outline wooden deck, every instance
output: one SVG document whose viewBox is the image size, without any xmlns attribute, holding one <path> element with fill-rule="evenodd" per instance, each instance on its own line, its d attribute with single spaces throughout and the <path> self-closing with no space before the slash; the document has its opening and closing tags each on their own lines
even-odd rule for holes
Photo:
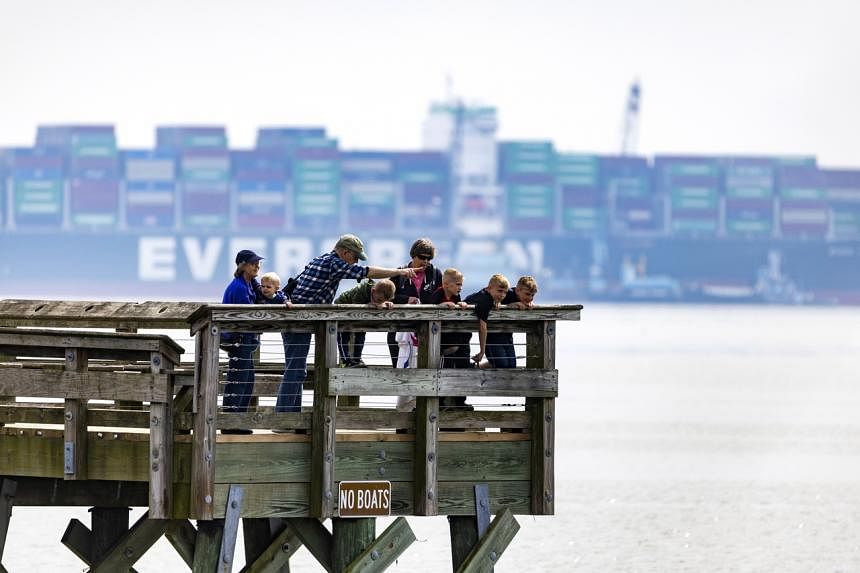
<svg viewBox="0 0 860 573">
<path fill-rule="evenodd" d="M 526 333 L 525 368 L 455 370 L 439 369 L 441 332 L 477 329 L 472 311 L 413 306 L 382 310 L 346 305 L 280 307 L 213 305 L 193 303 L 122 303 L 0 300 L 0 397 L 0 476 L 17 486 L 14 505 L 84 505 L 98 508 L 149 507 L 148 519 L 127 532 L 158 530 L 179 545 L 189 519 L 200 519 L 191 548 L 204 556 L 208 528 L 199 524 L 224 518 L 227 527 L 241 516 L 247 524 L 263 518 L 281 518 L 286 527 L 266 529 L 259 535 L 266 547 L 289 530 L 300 538 L 304 520 L 339 519 L 337 486 L 340 481 L 390 480 L 392 515 L 474 517 L 479 511 L 475 485 L 486 485 L 489 514 L 554 514 L 554 402 L 560 379 L 555 367 L 555 321 L 580 319 L 580 305 L 493 311 L 490 330 Z M 217 345 L 221 331 L 314 333 L 315 362 L 310 367 L 306 388 L 313 390 L 313 407 L 289 415 L 258 406 L 243 414 L 221 412 L 217 401 L 224 388 L 224 357 Z M 337 332 L 350 331 L 417 331 L 420 351 L 417 369 L 338 369 Z M 452 412 L 439 410 L 440 396 L 524 397 L 525 408 Z M 415 412 L 357 406 L 356 396 L 402 396 L 417 396 Z M 255 397 L 274 396 L 280 378 L 277 364 L 260 364 Z M 166 335 L 137 334 L 140 329 L 183 330 L 193 336 L 193 362 L 182 362 L 183 348 Z M 88 556 L 96 571 L 118 562 L 114 556 Z M 252 435 L 223 435 L 218 428 L 250 429 Z M 307 434 L 274 434 L 270 429 L 305 429 Z M 208 565 L 194 566 L 195 557 L 185 560 L 195 570 L 209 570 Z M 313 543 L 305 527 L 303 543 Z M 240 491 L 241 503 L 230 497 Z"/>
</svg>

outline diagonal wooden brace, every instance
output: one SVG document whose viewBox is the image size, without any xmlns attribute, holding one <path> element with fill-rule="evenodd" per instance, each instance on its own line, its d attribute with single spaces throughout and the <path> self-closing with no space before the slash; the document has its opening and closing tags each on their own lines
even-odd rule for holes
<svg viewBox="0 0 860 573">
<path fill-rule="evenodd" d="M 492 570 L 494 566 L 518 531 L 520 527 L 509 508 L 506 508 L 497 514 L 486 533 L 478 542 L 458 569 L 456 573 L 487 573 Z"/>
<path fill-rule="evenodd" d="M 244 495 L 244 489 L 240 486 L 230 484 L 226 509 L 225 513 L 223 534 L 218 564 L 218 573 L 230 573 L 232 570 L 233 561 L 235 553 L 235 547 Z"/>
<path fill-rule="evenodd" d="M 399 517 L 372 543 L 344 569 L 343 573 L 376 573 L 386 570 L 416 539 L 414 534 L 405 517 Z"/>
<path fill-rule="evenodd" d="M 333 543 L 331 534 L 318 519 L 312 518 L 287 518 L 287 523 L 294 531 L 300 540 L 325 570 L 331 573 L 333 570 L 331 562 L 331 556 Z"/>
<path fill-rule="evenodd" d="M 163 535 L 169 524 L 169 520 L 149 519 L 147 511 L 111 549 L 100 562 L 93 565 L 90 573 L 106 573 L 127 570 L 144 555 L 147 550 Z"/>
<path fill-rule="evenodd" d="M 275 536 L 267 548 L 255 559 L 253 563 L 247 564 L 239 573 L 278 573 L 288 566 L 289 558 L 302 546 L 302 542 L 293 529 L 288 525 L 283 528 L 279 534 Z"/>
</svg>

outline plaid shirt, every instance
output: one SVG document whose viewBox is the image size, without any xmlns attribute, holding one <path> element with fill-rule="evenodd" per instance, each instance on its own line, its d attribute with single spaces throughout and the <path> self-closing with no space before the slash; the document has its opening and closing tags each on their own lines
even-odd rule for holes
<svg viewBox="0 0 860 573">
<path fill-rule="evenodd" d="M 290 298 L 294 304 L 331 304 L 337 291 L 340 280 L 345 278 L 362 279 L 366 277 L 368 272 L 367 267 L 347 263 L 333 251 L 317 257 L 311 261 L 297 278 L 297 284 Z"/>
</svg>

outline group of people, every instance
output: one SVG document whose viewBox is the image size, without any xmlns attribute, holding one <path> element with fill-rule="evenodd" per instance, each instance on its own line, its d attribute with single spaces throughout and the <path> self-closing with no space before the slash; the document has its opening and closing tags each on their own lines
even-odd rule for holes
<svg viewBox="0 0 860 573">
<path fill-rule="evenodd" d="M 502 305 L 522 309 L 532 308 L 538 288 L 534 277 L 522 276 L 513 288 L 501 273 L 491 276 L 486 287 L 461 299 L 463 274 L 455 268 L 440 270 L 432 264 L 437 250 L 430 239 L 420 238 L 410 247 L 410 262 L 399 269 L 358 265 L 367 258 L 362 241 L 354 235 L 347 234 L 340 237 L 332 250 L 313 259 L 295 279 L 291 279 L 282 290 L 279 276 L 271 271 L 258 277 L 263 258 L 249 250 L 241 250 L 236 256 L 234 278 L 224 291 L 223 304 L 364 304 L 376 309 L 389 308 L 396 304 L 432 304 L 454 309 L 473 305 L 479 322 L 479 352 L 470 358 L 470 332 L 444 332 L 441 338 L 442 368 L 467 368 L 485 366 L 511 369 L 517 365 L 512 333 L 488 333 L 487 322 L 491 310 Z M 253 353 L 259 345 L 259 335 L 252 333 L 222 333 L 220 343 L 230 359 L 223 403 L 226 412 L 247 412 L 253 390 L 254 380 Z M 306 376 L 311 333 L 285 331 L 282 335 L 284 351 L 284 372 L 275 407 L 275 412 L 298 412 L 301 408 L 302 384 Z M 347 367 L 363 367 L 362 354 L 366 335 L 362 332 L 338 333 L 338 346 L 342 364 Z M 397 367 L 403 344 L 397 336 L 413 334 L 389 332 L 387 339 L 392 366 Z M 465 397 L 443 399 L 440 408 L 467 408 Z M 335 298 L 341 279 L 357 279 L 359 284 Z M 226 433 L 250 433 L 250 430 L 222 430 Z"/>
</svg>

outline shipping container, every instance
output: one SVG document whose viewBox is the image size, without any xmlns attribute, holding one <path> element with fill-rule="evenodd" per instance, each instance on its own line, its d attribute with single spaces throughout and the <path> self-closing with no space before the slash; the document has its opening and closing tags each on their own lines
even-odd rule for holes
<svg viewBox="0 0 860 573">
<path fill-rule="evenodd" d="M 95 180 L 74 178 L 69 181 L 69 213 L 71 225 L 75 227 L 87 227 L 116 228 L 119 218 L 119 181 L 115 179 Z"/>
<path fill-rule="evenodd" d="M 860 170 L 838 169 L 823 169 L 818 171 L 821 174 L 825 200 L 832 205 L 860 205 Z"/>
<path fill-rule="evenodd" d="M 498 173 L 499 181 L 504 182 L 513 177 L 524 175 L 536 174 L 552 176 L 555 172 L 555 150 L 551 141 L 513 141 L 498 143 Z"/>
<path fill-rule="evenodd" d="M 773 234 L 774 202 L 773 198 L 747 198 L 727 195 L 725 199 L 724 220 L 725 233 L 729 236 L 764 237 L 769 237 Z"/>
<path fill-rule="evenodd" d="M 769 198 L 774 195 L 776 183 L 776 163 L 773 158 L 761 157 L 728 157 L 722 159 L 724 174 L 724 190 L 726 197 L 742 199 L 754 199 Z"/>
<path fill-rule="evenodd" d="M 600 156 L 600 171 L 601 189 L 608 201 L 623 197 L 646 197 L 650 195 L 653 189 L 652 172 L 645 158 L 628 156 Z"/>
<path fill-rule="evenodd" d="M 170 178 L 164 180 L 128 180 L 124 182 L 125 194 L 125 207 L 126 223 L 129 228 L 136 229 L 172 229 L 176 223 L 176 182 Z M 145 169 L 137 173 L 163 173 L 165 172 Z"/>
<path fill-rule="evenodd" d="M 317 230 L 340 227 L 341 199 L 339 153 L 336 140 L 318 141 L 314 138 L 303 138 L 299 146 L 292 151 L 292 211 L 294 228 L 299 229 Z"/>
<path fill-rule="evenodd" d="M 432 230 L 446 229 L 451 227 L 451 166 L 446 154 L 434 152 L 400 152 L 395 155 L 396 176 L 401 188 L 402 207 L 399 225 L 404 229 L 412 229 L 422 233 Z"/>
<path fill-rule="evenodd" d="M 781 200 L 779 208 L 780 231 L 783 237 L 814 239 L 822 239 L 827 236 L 830 226 L 830 212 L 827 204 L 823 200 L 809 199 L 798 199 L 793 197 L 788 200 Z"/>
<path fill-rule="evenodd" d="M 160 150 L 166 150 L 177 152 L 188 150 L 226 150 L 228 143 L 225 126 L 161 126 L 156 128 L 156 148 Z"/>
<path fill-rule="evenodd" d="M 166 181 L 174 181 L 176 177 L 176 154 L 164 151 L 134 150 L 123 151 L 121 158 L 121 163 L 123 167 L 123 176 L 126 181 L 161 182 Z"/>
</svg>

